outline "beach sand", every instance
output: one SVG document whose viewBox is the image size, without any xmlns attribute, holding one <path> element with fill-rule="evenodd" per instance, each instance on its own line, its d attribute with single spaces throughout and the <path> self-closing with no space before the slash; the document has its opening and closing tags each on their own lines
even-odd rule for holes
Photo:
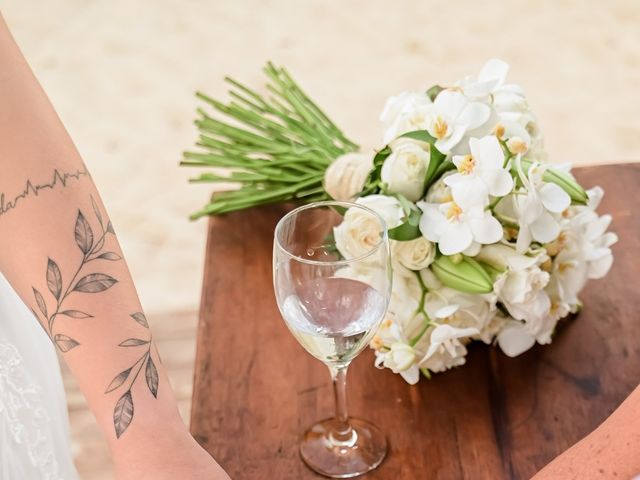
<svg viewBox="0 0 640 480">
<path fill-rule="evenodd" d="M 361 0 L 344 2 L 277 0 L 219 1 L 135 0 L 0 0 L 0 9 L 91 170 L 116 227 L 146 311 L 160 322 L 157 326 L 169 350 L 175 329 L 184 333 L 183 352 L 174 376 L 181 385 L 184 411 L 188 412 L 190 377 L 191 345 L 200 293 L 206 221 L 189 222 L 187 216 L 207 201 L 212 186 L 187 184 L 187 178 L 194 172 L 177 167 L 182 152 L 196 141 L 194 91 L 201 90 L 215 97 L 225 97 L 224 75 L 229 74 L 255 87 L 263 83 L 260 68 L 267 59 L 287 66 L 300 83 L 353 139 L 368 149 L 381 146 L 381 132 L 377 117 L 387 96 L 408 89 L 424 89 L 437 82 L 449 83 L 466 74 L 477 72 L 487 58 L 499 57 L 512 64 L 511 80 L 523 86 L 542 126 L 551 160 L 579 165 L 640 160 L 640 6 L 637 1 L 540 0 L 536 1 L 403 1 Z M 98 441 L 91 463 L 80 462 L 87 479 L 111 478 L 104 446 L 88 425 L 92 422 L 71 382 L 72 413 L 78 456 L 87 457 L 87 444 Z"/>
</svg>

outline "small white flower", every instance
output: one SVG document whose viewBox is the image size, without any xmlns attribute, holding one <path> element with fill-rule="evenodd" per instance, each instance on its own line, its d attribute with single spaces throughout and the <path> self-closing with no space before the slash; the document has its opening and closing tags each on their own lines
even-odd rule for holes
<svg viewBox="0 0 640 480">
<path fill-rule="evenodd" d="M 381 180 L 386 183 L 389 192 L 401 194 L 409 200 L 414 202 L 423 197 L 426 174 L 430 160 L 430 144 L 406 138 L 399 138 L 390 144 L 392 152 L 384 161 L 381 171 Z"/>
<path fill-rule="evenodd" d="M 457 168 L 457 173 L 445 178 L 444 182 L 451 187 L 454 200 L 459 204 L 474 204 L 483 206 L 487 204 L 489 195 L 500 197 L 507 195 L 513 187 L 513 180 L 510 174 L 504 167 L 504 152 L 495 136 L 486 136 L 481 139 L 471 138 L 469 142 L 471 154 L 453 157 L 453 162 Z"/>
<path fill-rule="evenodd" d="M 382 230 L 378 219 L 369 213 L 357 208 L 349 208 L 345 214 L 342 223 L 333 229 L 336 246 L 345 259 L 355 258 L 366 254 L 371 251 L 380 241 Z M 404 213 L 400 203 L 396 198 L 382 195 L 371 195 L 360 198 L 355 202 L 370 208 L 380 215 L 389 229 L 393 228 L 401 224 Z"/>
<path fill-rule="evenodd" d="M 391 249 L 393 260 L 409 270 L 418 271 L 426 268 L 435 260 L 436 248 L 432 243 L 423 237 L 419 237 L 409 241 L 392 241 Z"/>
<path fill-rule="evenodd" d="M 404 92 L 398 95 L 390 97 L 387 101 L 380 116 L 380 119 L 383 125 L 383 143 L 388 144 L 393 140 L 404 133 L 417 130 L 423 129 L 424 113 L 426 107 L 430 106 L 432 102 L 425 93 L 417 92 Z"/>
<path fill-rule="evenodd" d="M 428 110 L 423 127 L 436 139 L 435 146 L 442 153 L 449 153 L 462 139 L 466 132 L 470 131 L 484 124 L 490 118 L 491 110 L 489 106 L 479 102 L 473 102 L 460 92 L 451 90 L 444 90 L 438 94 L 433 104 Z"/>
<path fill-rule="evenodd" d="M 423 235 L 429 240 L 437 243 L 442 254 L 451 255 L 462 252 L 473 246 L 474 242 L 481 244 L 490 244 L 499 241 L 503 235 L 502 225 L 488 212 L 484 210 L 484 205 L 469 205 L 464 207 L 453 201 L 440 204 L 421 202 L 417 204 L 423 212 L 420 222 L 420 229 Z"/>
<path fill-rule="evenodd" d="M 426 368 L 433 372 L 441 372 L 456 366 L 464 364 L 467 351 L 465 346 L 461 343 L 461 339 L 475 335 L 479 333 L 476 328 L 456 328 L 447 324 L 442 324 L 435 327 L 430 333 L 430 345 L 424 357 L 419 361 L 418 365 L 422 368 Z"/>
<path fill-rule="evenodd" d="M 532 241 L 536 241 L 543 244 L 550 242 L 557 238 L 560 232 L 560 226 L 557 220 L 552 214 L 560 213 L 570 206 L 571 200 L 569 196 L 562 188 L 555 184 L 541 181 L 544 170 L 544 166 L 534 165 L 525 176 L 519 167 L 520 178 L 526 191 L 526 195 L 516 195 L 514 199 L 518 217 L 519 231 L 517 241 L 517 252 L 522 253 L 527 251 Z M 519 165 L 518 159 L 515 165 Z"/>
<path fill-rule="evenodd" d="M 458 83 L 465 95 L 474 98 L 481 98 L 486 97 L 499 90 L 503 85 L 509 70 L 509 65 L 504 61 L 497 59 L 491 59 L 485 63 L 478 76 L 468 76 Z"/>
</svg>

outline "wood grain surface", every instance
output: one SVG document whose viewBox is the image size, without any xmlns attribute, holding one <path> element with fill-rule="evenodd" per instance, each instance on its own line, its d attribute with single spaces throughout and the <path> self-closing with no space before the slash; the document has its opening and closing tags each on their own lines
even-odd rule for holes
<svg viewBox="0 0 640 480">
<path fill-rule="evenodd" d="M 513 360 L 492 347 L 471 345 L 466 365 L 411 386 L 388 370 L 374 369 L 372 352 L 367 350 L 354 361 L 349 374 L 349 404 L 351 414 L 374 421 L 388 434 L 390 454 L 380 468 L 364 478 L 383 479 L 526 479 L 604 420 L 640 382 L 640 328 L 637 314 L 640 217 L 640 163 L 579 168 L 574 173 L 585 187 L 600 185 L 607 191 L 599 211 L 613 214 L 612 228 L 621 238 L 614 248 L 615 263 L 607 279 L 590 282 L 583 293 L 584 308 L 581 314 L 561 328 L 551 346 L 537 346 Z M 270 206 L 210 219 L 198 337 L 191 424 L 192 434 L 237 480 L 260 479 L 296 480 L 321 478 L 307 469 L 298 456 L 297 443 L 302 432 L 313 422 L 332 415 L 332 392 L 327 369 L 303 350 L 287 330 L 279 314 L 273 294 L 271 270 L 272 236 L 275 223 L 287 210 L 285 206 Z"/>
</svg>

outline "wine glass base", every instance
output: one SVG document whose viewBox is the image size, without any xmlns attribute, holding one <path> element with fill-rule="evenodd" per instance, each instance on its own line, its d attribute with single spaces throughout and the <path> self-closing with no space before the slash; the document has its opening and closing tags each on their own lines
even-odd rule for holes
<svg viewBox="0 0 640 480">
<path fill-rule="evenodd" d="M 349 439 L 341 441 L 336 440 L 331 434 L 337 430 L 338 424 L 334 419 L 328 419 L 315 424 L 306 432 L 300 445 L 300 455 L 309 468 L 315 472 L 331 478 L 352 478 L 366 473 L 378 467 L 386 456 L 387 450 L 387 442 L 385 436 L 379 428 L 369 422 L 355 418 L 349 418 L 353 433 Z"/>
</svg>

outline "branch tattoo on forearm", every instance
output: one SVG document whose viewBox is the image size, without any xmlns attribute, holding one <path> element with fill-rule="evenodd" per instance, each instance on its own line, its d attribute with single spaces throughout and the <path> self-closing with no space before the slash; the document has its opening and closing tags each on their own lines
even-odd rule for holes
<svg viewBox="0 0 640 480">
<path fill-rule="evenodd" d="M 109 290 L 119 282 L 116 278 L 99 270 L 100 262 L 117 262 L 122 260 L 122 256 L 109 248 L 109 238 L 116 235 L 111 222 L 101 211 L 95 200 L 91 197 L 92 208 L 95 219 L 94 226 L 98 225 L 99 229 L 94 231 L 84 212 L 78 209 L 73 232 L 75 242 L 81 253 L 81 257 L 74 272 L 67 282 L 55 258 L 48 257 L 44 271 L 46 289 L 32 286 L 35 305 L 31 310 L 55 345 L 64 354 L 81 346 L 81 341 L 58 327 L 57 319 L 63 317 L 70 319 L 93 319 L 94 315 L 87 308 L 77 309 L 72 306 L 72 294 L 97 294 Z M 129 368 L 116 375 L 106 388 L 105 394 L 116 392 L 121 394 L 115 404 L 113 415 L 114 430 L 117 438 L 121 437 L 131 424 L 134 416 L 134 404 L 132 390 L 143 369 L 146 388 L 153 397 L 157 398 L 159 383 L 159 375 L 152 356 L 152 338 L 146 316 L 141 312 L 136 312 L 129 315 L 145 330 L 144 338 L 127 338 L 117 346 L 126 349 L 140 350 L 143 352 Z M 0 216 L 16 208 L 18 202 L 32 194 L 37 196 L 42 189 L 52 189 L 58 186 L 65 188 L 70 177 L 78 180 L 83 176 L 89 175 L 86 169 L 70 173 L 61 173 L 55 169 L 51 183 L 35 184 L 28 180 L 24 190 L 12 200 L 7 202 L 4 193 L 0 194 Z"/>
</svg>

